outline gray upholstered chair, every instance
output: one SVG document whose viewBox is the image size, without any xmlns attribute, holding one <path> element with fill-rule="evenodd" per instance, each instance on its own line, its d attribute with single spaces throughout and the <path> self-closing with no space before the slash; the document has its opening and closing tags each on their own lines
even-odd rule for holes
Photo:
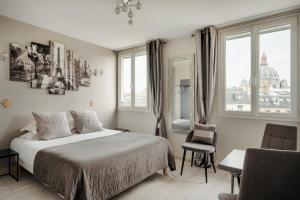
<svg viewBox="0 0 300 200">
<path fill-rule="evenodd" d="M 297 127 L 291 126 L 281 125 L 275 124 L 271 124 L 267 123 L 266 126 L 261 146 L 261 148 L 273 149 L 286 150 L 294 150 L 294 152 L 297 148 Z"/>
<path fill-rule="evenodd" d="M 244 162 L 244 168 L 243 170 L 239 195 L 231 194 L 219 194 L 219 200 L 284 200 L 282 199 L 291 200 L 300 199 L 300 187 L 299 183 L 300 177 L 300 152 L 265 149 L 247 149 Z"/>
<path fill-rule="evenodd" d="M 193 164 L 194 156 L 194 152 L 202 153 L 204 156 L 203 155 L 204 160 L 205 176 L 206 182 L 207 184 L 207 169 L 209 160 L 209 156 L 215 173 L 216 173 L 216 170 L 214 162 L 214 154 L 216 150 L 216 146 L 217 136 L 215 129 L 215 125 L 209 125 L 195 124 L 194 129 L 194 130 L 189 133 L 184 144 L 182 145 L 183 151 L 184 149 L 183 156 L 181 170 L 181 176 L 183 172 L 183 171 L 186 153 L 186 151 L 192 151 L 191 166 L 192 168 Z"/>
</svg>

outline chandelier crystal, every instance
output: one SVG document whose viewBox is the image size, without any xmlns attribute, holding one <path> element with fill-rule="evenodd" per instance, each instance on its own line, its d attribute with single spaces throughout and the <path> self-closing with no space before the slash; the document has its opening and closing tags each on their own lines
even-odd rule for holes
<svg viewBox="0 0 300 200">
<path fill-rule="evenodd" d="M 142 5 L 140 1 L 138 0 L 118 0 L 115 10 L 115 14 L 121 14 L 121 12 L 127 13 L 128 19 L 129 17 L 128 23 L 129 25 L 133 25 L 133 19 L 134 15 L 133 10 L 135 7 L 138 11 L 139 10 L 142 8 Z"/>
</svg>

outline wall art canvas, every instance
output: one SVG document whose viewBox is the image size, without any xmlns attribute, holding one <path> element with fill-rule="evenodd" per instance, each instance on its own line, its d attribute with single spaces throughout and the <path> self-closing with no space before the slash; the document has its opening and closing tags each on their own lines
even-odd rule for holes
<svg viewBox="0 0 300 200">
<path fill-rule="evenodd" d="M 82 86 L 89 87 L 91 84 L 91 78 L 92 72 L 91 68 L 86 59 L 81 58 L 80 61 L 80 85 Z"/>
<path fill-rule="evenodd" d="M 50 55 L 50 46 L 41 44 L 33 42 L 31 44 L 32 54 L 34 65 L 34 74 L 33 78 L 31 82 L 31 87 L 34 88 L 48 88 L 49 82 L 50 82 L 52 78 L 50 72 L 51 68 Z"/>
<path fill-rule="evenodd" d="M 19 45 L 12 43 L 10 45 L 10 80 L 13 81 L 17 81 L 28 82 L 32 80 L 32 76 L 34 75 L 34 59 L 32 56 L 32 51 L 31 47 L 26 47 L 28 46 L 23 47 Z"/>
<path fill-rule="evenodd" d="M 59 42 L 50 41 L 50 59 L 52 60 L 50 70 L 50 74 L 52 77 L 51 81 L 50 81 L 48 86 L 49 88 L 49 94 L 62 95 L 66 94 L 65 93 L 66 86 L 65 73 L 65 51 L 64 44 L 58 43 Z"/>
<path fill-rule="evenodd" d="M 22 46 L 12 43 L 10 45 L 10 80 L 15 81 L 30 82 L 31 88 L 44 89 L 48 89 L 48 94 L 59 95 L 65 95 L 65 90 L 78 91 L 80 86 L 91 87 L 91 81 L 92 71 L 91 67 L 86 59 L 82 58 L 75 52 L 71 50 L 66 50 L 64 44 L 50 40 L 49 45 L 41 44 L 33 41 L 29 46 Z"/>
<path fill-rule="evenodd" d="M 66 71 L 65 69 L 66 77 L 66 89 L 69 90 L 73 91 L 77 91 L 79 90 L 80 78 L 80 61 L 79 56 L 77 53 L 70 50 L 67 50 L 66 53 L 66 67 L 65 65 Z"/>
</svg>

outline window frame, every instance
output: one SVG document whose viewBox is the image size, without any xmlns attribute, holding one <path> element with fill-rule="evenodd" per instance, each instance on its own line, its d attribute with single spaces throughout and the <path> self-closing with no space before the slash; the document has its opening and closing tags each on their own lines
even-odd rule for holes
<svg viewBox="0 0 300 200">
<path fill-rule="evenodd" d="M 219 84 L 219 113 L 221 117 L 234 117 L 256 119 L 278 120 L 285 121 L 299 121 L 299 112 L 297 104 L 299 100 L 298 93 L 299 88 L 297 78 L 299 77 L 297 68 L 298 66 L 298 43 L 297 39 L 298 25 L 297 15 L 292 17 L 285 17 L 268 20 L 261 20 L 257 22 L 233 27 L 221 30 L 219 36 L 219 78 L 218 76 Z M 283 25 L 285 25 L 290 23 L 291 37 L 291 66 L 290 70 L 291 76 L 291 113 L 288 114 L 284 113 L 263 113 L 259 112 L 259 65 L 260 61 L 259 50 L 260 45 L 259 32 L 260 30 Z M 250 112 L 244 111 L 227 111 L 226 108 L 226 37 L 238 34 L 246 33 L 249 32 L 251 37 L 251 110 Z"/>
<path fill-rule="evenodd" d="M 142 55 L 146 55 L 146 49 L 143 45 L 143 47 L 136 48 L 123 51 L 119 52 L 117 57 L 118 61 L 118 110 L 127 111 L 135 111 L 146 112 L 150 112 L 150 101 L 149 94 L 148 71 L 148 67 L 146 73 L 147 73 L 146 77 L 147 97 L 147 102 L 145 107 L 143 107 L 135 106 L 135 56 Z M 127 57 L 131 58 L 131 105 L 129 106 L 125 106 L 121 105 L 121 74 L 122 70 L 121 69 L 122 65 L 121 60 L 122 62 L 122 58 L 126 58 Z"/>
</svg>

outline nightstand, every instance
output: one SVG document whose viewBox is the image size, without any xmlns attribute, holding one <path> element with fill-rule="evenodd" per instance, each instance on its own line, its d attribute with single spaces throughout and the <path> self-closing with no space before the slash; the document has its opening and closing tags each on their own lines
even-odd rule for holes
<svg viewBox="0 0 300 200">
<path fill-rule="evenodd" d="M 8 172 L 9 173 L 0 175 L 1 176 L 9 175 L 15 179 L 17 182 L 19 179 L 19 154 L 16 152 L 10 149 L 6 149 L 4 150 L 0 150 L 0 159 L 7 158 L 8 158 Z M 16 176 L 11 173 L 11 158 L 16 158 L 16 165 L 17 163 L 16 170 L 17 168 L 16 172 Z"/>
<path fill-rule="evenodd" d="M 115 130 L 125 132 L 130 132 L 130 130 L 122 128 L 116 128 L 112 129 Z"/>
</svg>

